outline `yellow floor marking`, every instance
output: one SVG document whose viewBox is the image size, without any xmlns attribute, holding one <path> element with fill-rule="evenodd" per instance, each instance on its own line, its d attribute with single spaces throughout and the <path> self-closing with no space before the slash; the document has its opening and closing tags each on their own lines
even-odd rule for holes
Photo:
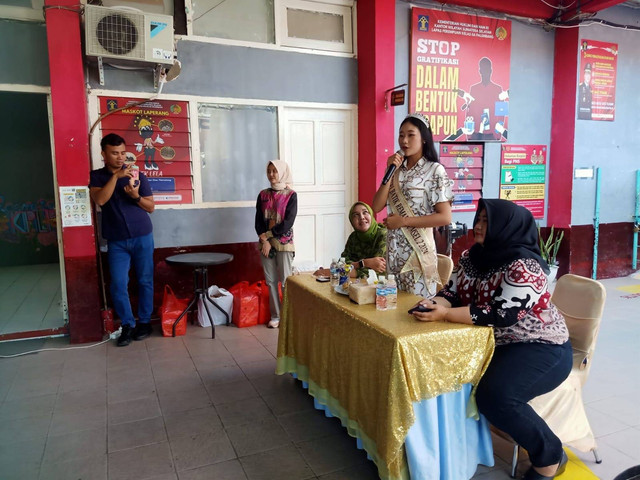
<svg viewBox="0 0 640 480">
<path fill-rule="evenodd" d="M 600 480 L 570 449 L 564 448 L 565 451 L 569 459 L 566 469 L 562 475 L 556 477 L 556 479 L 565 480 Z"/>
<path fill-rule="evenodd" d="M 637 285 L 630 285 L 618 287 L 617 286 L 617 290 L 619 290 L 631 293 L 640 293 L 640 284 L 635 284 Z"/>
</svg>

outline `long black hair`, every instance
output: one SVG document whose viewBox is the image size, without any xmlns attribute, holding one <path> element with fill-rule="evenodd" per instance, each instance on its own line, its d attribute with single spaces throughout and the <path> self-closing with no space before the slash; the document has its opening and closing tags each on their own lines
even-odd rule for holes
<svg viewBox="0 0 640 480">
<path fill-rule="evenodd" d="M 424 122 L 419 119 L 409 116 L 404 119 L 400 126 L 401 127 L 407 122 L 409 122 L 419 130 L 423 142 L 422 155 L 429 161 L 439 163 L 438 155 L 435 146 L 431 129 Z"/>
</svg>

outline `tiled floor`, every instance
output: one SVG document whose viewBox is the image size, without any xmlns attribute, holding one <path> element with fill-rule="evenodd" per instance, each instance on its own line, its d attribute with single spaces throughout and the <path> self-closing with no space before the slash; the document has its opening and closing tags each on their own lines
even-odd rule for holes
<svg viewBox="0 0 640 480">
<path fill-rule="evenodd" d="M 64 320 L 61 305 L 61 283 L 60 266 L 56 263 L 48 264 L 7 267 L 0 267 L 0 334 L 40 330 L 54 329 L 64 326 Z"/>
<path fill-rule="evenodd" d="M 118 479 L 192 480 L 199 479 L 231 480 L 242 479 L 288 480 L 317 478 L 325 480 L 377 479 L 376 469 L 337 421 L 314 409 L 312 400 L 292 377 L 274 375 L 277 331 L 259 327 L 244 329 L 217 327 L 217 340 L 211 340 L 209 330 L 189 326 L 187 336 L 172 339 L 156 336 L 120 349 L 111 342 L 95 347 L 44 353 L 0 360 L 0 476 L 1 480 Z M 640 284 L 640 280 L 627 278 L 604 280 L 609 295 L 592 372 L 585 391 L 588 413 L 598 439 L 604 463 L 596 466 L 591 455 L 576 452 L 601 479 L 608 480 L 631 465 L 640 464 L 640 411 L 637 407 L 640 385 L 637 348 L 640 343 L 640 298 L 622 298 L 629 293 L 616 290 L 619 285 Z M 510 446 L 495 438 L 496 467 L 479 467 L 475 480 L 507 479 Z M 0 343 L 0 356 L 36 348 L 69 346 L 66 339 Z"/>
</svg>

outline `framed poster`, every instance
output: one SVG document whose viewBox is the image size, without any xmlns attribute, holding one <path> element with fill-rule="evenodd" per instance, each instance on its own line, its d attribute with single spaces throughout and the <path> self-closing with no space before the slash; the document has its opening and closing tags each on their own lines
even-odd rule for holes
<svg viewBox="0 0 640 480">
<path fill-rule="evenodd" d="M 102 134 L 115 133 L 126 139 L 128 161 L 134 162 L 148 178 L 156 204 L 193 204 L 193 184 L 188 109 L 188 102 L 167 100 L 153 100 L 131 108 L 125 108 L 102 119 Z M 99 97 L 100 115 L 127 105 L 136 103 L 141 99 L 117 97 Z"/>
<path fill-rule="evenodd" d="M 508 129 L 511 34 L 511 21 L 444 11 L 412 8 L 410 75 L 410 111 L 422 113 L 429 118 L 435 141 L 506 141 Z"/>
<path fill-rule="evenodd" d="M 584 120 L 614 121 L 615 117 L 615 93 L 616 85 L 618 44 L 583 39 L 580 44 L 580 77 L 578 87 L 578 102 L 577 118 Z"/>
<path fill-rule="evenodd" d="M 472 212 L 477 210 L 478 201 L 482 196 L 483 158 L 484 146 L 481 144 L 456 144 L 440 143 L 440 160 L 453 184 L 454 200 L 452 206 L 452 212 L 461 212 L 465 211 Z"/>
<path fill-rule="evenodd" d="M 544 218 L 545 208 L 545 182 L 547 145 L 503 145 L 501 151 L 501 165 L 500 198 L 512 201 L 530 210 L 536 219 Z"/>
</svg>

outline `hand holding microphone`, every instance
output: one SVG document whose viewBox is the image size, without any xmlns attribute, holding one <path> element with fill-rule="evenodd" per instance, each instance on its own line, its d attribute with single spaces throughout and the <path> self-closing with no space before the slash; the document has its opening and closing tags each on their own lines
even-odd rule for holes
<svg viewBox="0 0 640 480">
<path fill-rule="evenodd" d="M 388 167 L 382 180 L 382 185 L 386 185 L 392 177 L 397 167 L 401 165 L 402 161 L 404 161 L 404 154 L 403 150 L 398 150 L 396 153 L 388 158 Z"/>
</svg>

